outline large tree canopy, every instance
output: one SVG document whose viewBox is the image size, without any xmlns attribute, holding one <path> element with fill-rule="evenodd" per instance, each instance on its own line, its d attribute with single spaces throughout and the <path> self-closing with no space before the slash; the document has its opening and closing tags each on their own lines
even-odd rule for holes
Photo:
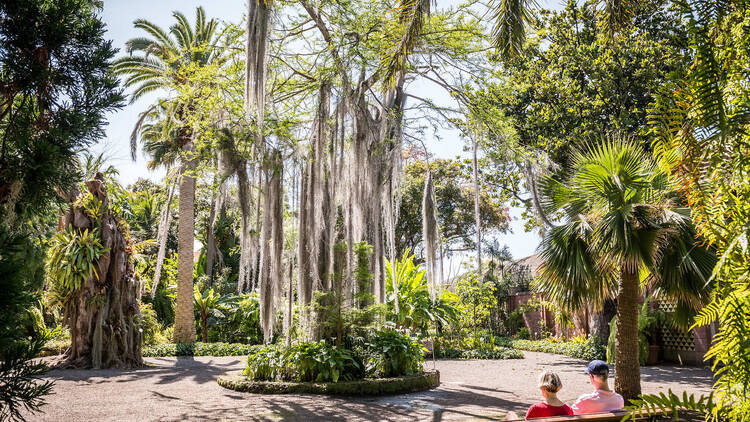
<svg viewBox="0 0 750 422">
<path fill-rule="evenodd" d="M 115 52 L 110 42 L 104 39 L 104 25 L 92 12 L 86 0 L 47 1 L 43 0 L 9 0 L 0 5 L 0 111 L 0 205 L 7 211 L 28 215 L 49 207 L 58 200 L 56 189 L 66 190 L 77 177 L 77 152 L 101 138 L 105 124 L 104 114 L 119 107 L 123 99 L 115 78 L 110 70 L 109 63 Z"/>
<path fill-rule="evenodd" d="M 488 96 L 515 121 L 515 128 L 521 145 L 545 151 L 560 172 L 565 172 L 575 149 L 595 140 L 602 133 L 616 131 L 632 137 L 638 142 L 649 145 L 647 107 L 654 101 L 656 93 L 671 73 L 688 65 L 690 57 L 686 30 L 678 13 L 662 2 L 644 2 L 635 13 L 632 24 L 620 32 L 614 41 L 598 22 L 593 0 L 579 5 L 570 1 L 563 11 L 539 10 L 535 37 L 528 41 L 525 55 L 505 60 L 498 70 L 499 82 L 488 84 L 476 94 L 482 97 Z"/>
<path fill-rule="evenodd" d="M 104 38 L 104 25 L 92 10 L 89 0 L 6 0 L 0 4 L 0 293 L 0 419 L 17 419 L 22 409 L 34 411 L 43 403 L 40 397 L 50 392 L 50 382 L 36 383 L 45 366 L 38 362 L 27 361 L 38 353 L 43 343 L 30 312 L 40 297 L 34 293 L 43 282 L 42 250 L 44 227 L 39 223 L 60 199 L 59 194 L 67 194 L 78 177 L 77 152 L 103 137 L 104 113 L 120 107 L 122 97 L 109 67 L 115 49 Z"/>
</svg>

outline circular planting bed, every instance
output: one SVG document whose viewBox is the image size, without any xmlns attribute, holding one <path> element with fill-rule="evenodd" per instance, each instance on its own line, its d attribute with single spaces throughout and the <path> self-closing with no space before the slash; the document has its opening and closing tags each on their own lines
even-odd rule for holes
<svg viewBox="0 0 750 422">
<path fill-rule="evenodd" d="M 264 394 L 287 394 L 298 393 L 362 396 L 389 395 L 407 393 L 426 390 L 436 387 L 440 384 L 439 371 L 426 371 L 421 374 L 392 378 L 370 379 L 332 383 L 259 381 L 253 381 L 244 376 L 241 371 L 235 371 L 219 377 L 217 381 L 222 387 L 241 392 Z"/>
</svg>

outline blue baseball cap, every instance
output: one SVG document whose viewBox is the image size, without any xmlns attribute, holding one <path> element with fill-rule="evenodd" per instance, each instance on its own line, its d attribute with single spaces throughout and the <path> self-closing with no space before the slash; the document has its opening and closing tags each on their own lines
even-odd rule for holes
<svg viewBox="0 0 750 422">
<path fill-rule="evenodd" d="M 609 367 L 606 362 L 599 360 L 591 361 L 585 371 L 586 374 L 604 376 L 608 376 L 609 372 Z"/>
</svg>

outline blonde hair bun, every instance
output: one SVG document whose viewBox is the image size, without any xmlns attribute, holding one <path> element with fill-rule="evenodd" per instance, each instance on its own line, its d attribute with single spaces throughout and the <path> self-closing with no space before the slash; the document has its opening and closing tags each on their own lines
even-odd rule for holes
<svg viewBox="0 0 750 422">
<path fill-rule="evenodd" d="M 549 392 L 553 393 L 557 393 L 562 387 L 562 383 L 559 377 L 556 373 L 549 371 L 543 371 L 539 378 L 539 387 Z"/>
</svg>

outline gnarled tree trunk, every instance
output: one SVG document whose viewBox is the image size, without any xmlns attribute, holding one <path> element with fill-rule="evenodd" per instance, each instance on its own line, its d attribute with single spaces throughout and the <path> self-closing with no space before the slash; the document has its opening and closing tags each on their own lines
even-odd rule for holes
<svg viewBox="0 0 750 422">
<path fill-rule="evenodd" d="M 100 219 L 96 219 L 90 216 L 81 205 L 73 204 L 65 216 L 64 223 L 80 231 L 98 228 L 101 244 L 106 250 L 95 264 L 96 274 L 89 278 L 64 308 L 64 322 L 69 325 L 71 334 L 71 345 L 57 367 L 80 368 L 134 368 L 142 365 L 141 346 L 141 334 L 135 320 L 140 313 L 137 297 L 139 284 L 136 279 L 127 242 L 115 216 L 110 213 L 105 184 L 100 172 L 93 181 L 86 182 L 86 189 L 102 203 Z"/>
</svg>

